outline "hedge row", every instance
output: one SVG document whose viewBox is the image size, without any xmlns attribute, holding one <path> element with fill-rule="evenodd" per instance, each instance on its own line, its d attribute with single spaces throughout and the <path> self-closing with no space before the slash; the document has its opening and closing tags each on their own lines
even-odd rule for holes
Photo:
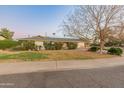
<svg viewBox="0 0 124 93">
<path fill-rule="evenodd" d="M 46 50 L 61 50 L 63 48 L 63 44 L 65 43 L 59 42 L 44 42 L 44 46 Z M 65 44 L 67 44 L 67 49 L 76 49 L 77 47 L 77 43 L 76 43 L 69 42 Z"/>
<path fill-rule="evenodd" d="M 15 47 L 19 45 L 20 44 L 16 41 L 10 40 L 1 40 L 0 43 L 0 49 L 7 49 Z"/>
<path fill-rule="evenodd" d="M 77 47 L 77 43 L 69 42 L 67 44 L 68 49 L 76 49 Z"/>
<path fill-rule="evenodd" d="M 59 42 L 44 42 L 44 46 L 46 50 L 58 50 L 62 49 L 63 43 Z"/>
<path fill-rule="evenodd" d="M 35 50 L 36 48 L 34 41 L 20 41 L 6 40 L 1 40 L 0 43 L 0 49 L 10 49 L 10 48 L 14 50 L 30 50 L 28 49 L 32 50 Z M 61 42 L 44 42 L 44 46 L 46 50 L 61 50 L 63 48 L 63 44 L 65 43 Z M 66 43 L 67 45 L 67 49 L 76 49 L 77 47 L 77 43 L 70 42 Z"/>
</svg>

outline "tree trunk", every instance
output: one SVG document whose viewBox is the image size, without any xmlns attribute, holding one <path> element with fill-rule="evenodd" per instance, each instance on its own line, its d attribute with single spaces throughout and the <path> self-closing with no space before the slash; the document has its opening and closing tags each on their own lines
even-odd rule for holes
<svg viewBox="0 0 124 93">
<path fill-rule="evenodd" d="M 104 41 L 102 40 L 100 40 L 100 54 L 104 53 L 103 52 L 104 46 Z"/>
<path fill-rule="evenodd" d="M 103 54 L 104 44 L 104 31 L 100 31 L 100 54 Z"/>
</svg>

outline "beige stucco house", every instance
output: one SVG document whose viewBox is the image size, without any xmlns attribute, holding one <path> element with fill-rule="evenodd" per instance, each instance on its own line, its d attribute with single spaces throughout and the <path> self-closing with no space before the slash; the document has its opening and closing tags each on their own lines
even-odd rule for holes
<svg viewBox="0 0 124 93">
<path fill-rule="evenodd" d="M 45 49 L 44 46 L 43 42 L 47 41 L 50 42 L 54 42 L 52 43 L 57 42 L 63 42 L 63 44 L 64 42 L 63 47 L 66 47 L 67 42 L 74 42 L 78 44 L 77 48 L 85 48 L 85 42 L 84 41 L 79 39 L 65 38 L 56 38 L 50 37 L 36 36 L 32 36 L 34 37 L 22 38 L 17 40 L 23 40 L 34 41 L 36 46 L 40 48 L 37 48 L 40 50 Z"/>
</svg>

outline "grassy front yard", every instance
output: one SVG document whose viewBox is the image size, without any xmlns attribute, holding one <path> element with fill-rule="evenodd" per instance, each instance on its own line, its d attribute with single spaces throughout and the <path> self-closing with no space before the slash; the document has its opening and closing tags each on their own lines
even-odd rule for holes
<svg viewBox="0 0 124 93">
<path fill-rule="evenodd" d="M 22 53 L 12 54 L 2 54 L 0 55 L 0 59 L 15 59 L 26 60 L 24 61 L 29 60 L 38 60 L 47 58 L 48 56 L 45 54 L 32 52 L 20 52 Z"/>
<path fill-rule="evenodd" d="M 5 51 L 2 53 L 0 53 L 0 61 L 7 61 L 9 60 L 16 61 L 20 60 L 21 62 L 21 60 L 26 61 L 45 61 L 60 60 L 77 60 L 82 59 L 80 60 L 89 59 L 104 58 L 108 58 L 113 57 L 112 55 L 108 55 L 106 54 L 102 55 L 92 52 L 85 51 L 81 50 L 44 50 L 42 51 L 35 51 L 29 52 L 29 51 L 13 52 L 5 52 Z"/>
</svg>

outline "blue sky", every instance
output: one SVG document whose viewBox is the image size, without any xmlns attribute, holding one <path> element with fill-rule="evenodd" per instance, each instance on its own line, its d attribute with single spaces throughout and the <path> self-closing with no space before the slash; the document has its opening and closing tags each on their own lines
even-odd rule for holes
<svg viewBox="0 0 124 93">
<path fill-rule="evenodd" d="M 53 33 L 55 32 L 57 37 L 61 37 L 63 36 L 61 32 L 57 30 L 59 30 L 59 26 L 62 22 L 65 17 L 73 10 L 73 6 L 57 6 L 51 5 L 53 6 L 48 5 L 34 6 L 14 6 L 10 5 L 12 6 L 0 6 L 0 28 L 2 28 L 4 27 L 9 29 L 15 32 L 14 38 L 16 38 L 27 37 L 28 35 L 32 36 L 37 35 L 45 35 L 46 32 L 48 36 L 52 36 L 52 32 Z"/>
</svg>

